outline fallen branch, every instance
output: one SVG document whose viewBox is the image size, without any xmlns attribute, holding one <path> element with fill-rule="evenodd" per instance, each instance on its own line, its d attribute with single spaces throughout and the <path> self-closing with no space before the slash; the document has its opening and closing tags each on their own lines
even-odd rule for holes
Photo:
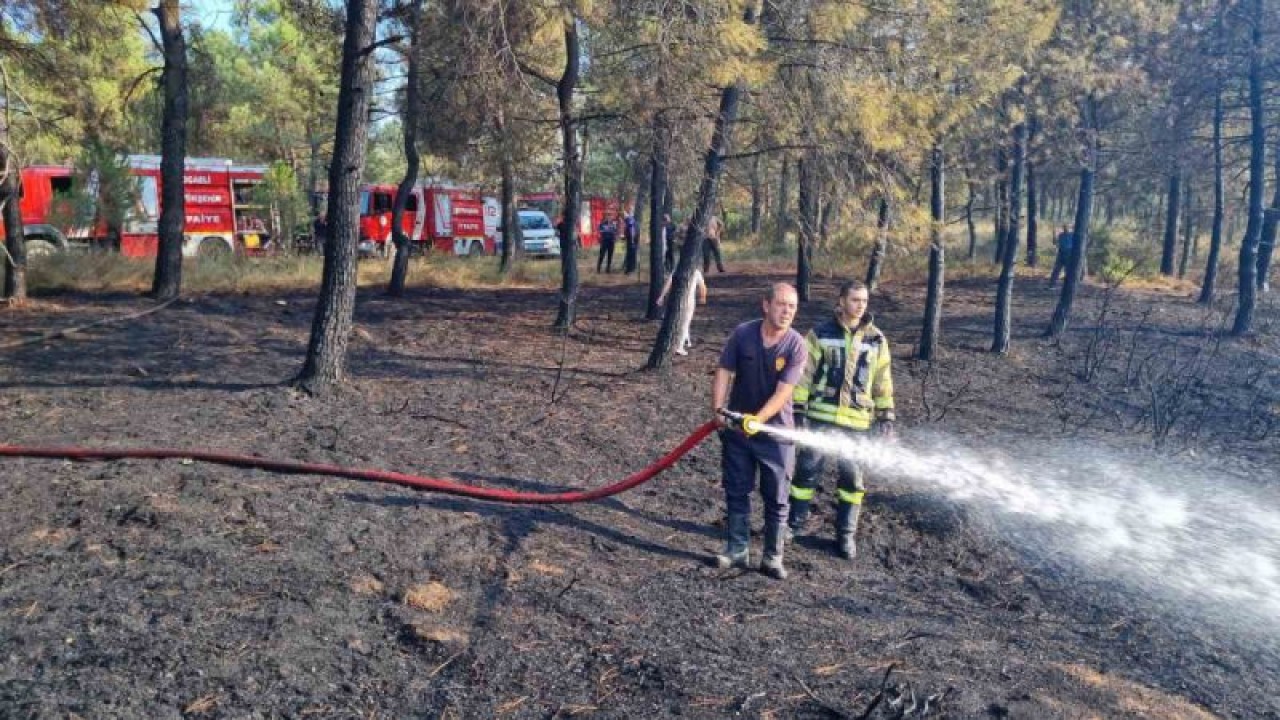
<svg viewBox="0 0 1280 720">
<path fill-rule="evenodd" d="M 6 350 L 56 339 L 68 337 L 78 332 L 103 325 L 135 319 L 160 311 L 175 302 L 179 298 L 173 298 L 160 304 L 142 311 L 117 317 L 106 318 L 82 325 L 49 332 L 36 337 L 0 345 L 0 350 Z"/>
</svg>

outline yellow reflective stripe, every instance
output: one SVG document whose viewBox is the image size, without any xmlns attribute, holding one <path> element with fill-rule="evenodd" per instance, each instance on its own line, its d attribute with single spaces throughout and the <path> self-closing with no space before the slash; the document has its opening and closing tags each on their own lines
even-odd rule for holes
<svg viewBox="0 0 1280 720">
<path fill-rule="evenodd" d="M 816 493 L 816 488 L 803 488 L 792 485 L 790 492 L 790 498 L 800 501 L 811 501 L 814 497 Z"/>
<path fill-rule="evenodd" d="M 793 392 L 793 402 L 798 403 L 804 403 L 809 400 L 810 390 L 806 387 L 802 385 L 797 385 Z"/>
<path fill-rule="evenodd" d="M 882 396 L 874 399 L 874 405 L 876 409 L 894 409 L 894 402 L 892 396 Z"/>
<path fill-rule="evenodd" d="M 848 491 L 837 488 L 837 496 L 839 501 L 849 504 L 855 505 L 859 505 L 863 504 L 863 499 L 866 491 Z"/>
<path fill-rule="evenodd" d="M 866 408 L 840 408 L 827 403 L 813 402 L 809 406 L 806 416 L 811 419 L 859 430 L 865 430 L 870 428 L 872 420 L 872 412 Z"/>
</svg>

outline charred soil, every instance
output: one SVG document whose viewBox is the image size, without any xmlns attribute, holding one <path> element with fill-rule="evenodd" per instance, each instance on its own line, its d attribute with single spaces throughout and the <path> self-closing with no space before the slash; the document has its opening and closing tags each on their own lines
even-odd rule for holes
<svg viewBox="0 0 1280 720">
<path fill-rule="evenodd" d="M 410 717 L 1139 718 L 1280 717 L 1275 629 L 1209 627 L 1119 584 L 1068 572 L 990 528 L 978 508 L 954 505 L 927 491 L 872 479 L 857 561 L 849 565 L 831 552 L 829 526 L 801 539 L 787 556 L 792 578 L 780 584 L 753 572 L 718 571 L 704 562 L 721 544 L 719 445 L 713 438 L 651 484 L 587 506 L 514 507 L 322 477 L 290 476 L 178 461 L 90 463 L 25 459 L 0 460 L 0 717 Z M 314 303 L 310 294 L 195 297 L 148 316 L 6 350 L 0 365 L 0 423 L 7 444 L 186 447 L 388 469 L 497 487 L 537 490 L 595 487 L 646 466 L 706 420 L 712 368 L 721 342 L 736 323 L 757 316 L 759 287 L 776 276 L 763 269 L 709 277 L 711 298 L 694 319 L 694 350 L 662 372 L 639 372 L 657 327 L 642 320 L 644 286 L 621 282 L 584 288 L 580 319 L 567 336 L 552 332 L 555 293 L 535 290 L 416 290 L 402 300 L 361 293 L 347 384 L 331 397 L 306 397 L 288 385 L 302 361 Z M 1040 277 L 1019 278 L 1013 354 L 989 355 L 993 279 L 959 280 L 948 287 L 941 360 L 929 367 L 911 361 L 923 288 L 889 283 L 871 303 L 893 346 L 900 424 L 1015 448 L 1019 438 L 1068 436 L 1139 452 L 1206 457 L 1256 477 L 1276 477 L 1280 341 L 1273 326 L 1241 341 L 1214 336 L 1219 317 L 1179 291 L 1085 289 L 1074 328 L 1059 342 L 1039 338 L 1056 298 Z M 147 307 L 134 297 L 62 295 L 38 299 L 33 310 L 4 310 L 0 343 Z M 827 312 L 825 299 L 805 306 L 796 325 L 805 329 Z M 1151 391 L 1192 378 L 1173 398 Z M 824 279 L 813 297 L 829 298 L 833 285 Z"/>
</svg>

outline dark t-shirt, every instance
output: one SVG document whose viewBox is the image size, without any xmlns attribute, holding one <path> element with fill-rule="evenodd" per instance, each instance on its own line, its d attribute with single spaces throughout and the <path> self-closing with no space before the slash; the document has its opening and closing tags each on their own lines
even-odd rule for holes
<svg viewBox="0 0 1280 720">
<path fill-rule="evenodd" d="M 763 320 L 754 320 L 739 325 L 734 331 L 725 346 L 720 357 L 719 366 L 734 373 L 727 409 L 737 412 L 755 413 L 773 396 L 779 382 L 794 385 L 802 378 L 808 356 L 803 337 L 793 329 L 789 329 L 778 343 L 768 348 L 764 347 L 761 331 Z M 779 412 L 767 424 L 790 428 L 794 427 L 792 404 L 788 401 Z"/>
</svg>

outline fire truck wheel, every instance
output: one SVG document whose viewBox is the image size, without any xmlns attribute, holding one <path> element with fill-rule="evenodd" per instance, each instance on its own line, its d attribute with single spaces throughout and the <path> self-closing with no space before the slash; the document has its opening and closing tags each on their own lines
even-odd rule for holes
<svg viewBox="0 0 1280 720">
<path fill-rule="evenodd" d="M 197 252 L 198 257 L 202 259 L 224 259 L 230 257 L 231 253 L 231 249 L 223 239 L 210 237 L 202 239 L 198 247 Z"/>
<path fill-rule="evenodd" d="M 468 256 L 472 258 L 478 258 L 484 255 L 483 245 L 479 242 L 472 242 L 469 248 Z"/>
<path fill-rule="evenodd" d="M 28 257 L 40 257 L 52 255 L 56 253 L 59 248 L 54 243 L 44 238 L 36 237 L 31 238 L 26 238 L 25 247 Z"/>
</svg>

